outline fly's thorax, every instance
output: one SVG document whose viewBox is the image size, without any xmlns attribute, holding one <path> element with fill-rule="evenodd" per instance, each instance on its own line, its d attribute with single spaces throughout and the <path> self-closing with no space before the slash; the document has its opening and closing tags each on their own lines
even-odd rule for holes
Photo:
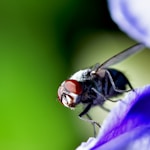
<svg viewBox="0 0 150 150">
<path fill-rule="evenodd" d="M 86 97 L 89 98 L 90 101 L 92 101 L 93 106 L 96 105 L 94 106 L 99 105 L 104 105 L 102 104 L 106 101 L 105 100 L 103 89 L 104 91 L 103 86 L 102 80 L 105 78 L 100 78 L 99 76 L 95 76 L 90 82 L 89 80 L 89 86 L 87 83 L 87 88 L 84 88 L 88 96 Z"/>
<path fill-rule="evenodd" d="M 70 78 L 71 79 L 76 80 L 80 82 L 84 82 L 85 80 L 89 80 L 91 77 L 91 69 L 83 69 L 85 70 L 81 70 L 73 74 Z"/>
<path fill-rule="evenodd" d="M 104 103 L 106 99 L 105 98 L 102 94 L 98 93 L 100 94 L 97 94 L 97 96 L 93 101 L 93 105 L 96 105 L 94 106 L 98 105 L 102 106 Z"/>
<path fill-rule="evenodd" d="M 97 94 L 96 94 L 94 90 L 93 92 L 93 87 L 95 90 L 96 86 L 96 83 L 94 79 L 90 80 L 85 80 L 83 83 L 82 81 L 83 91 L 81 95 L 81 98 L 80 99 L 81 103 L 87 103 L 91 102 L 95 99 L 97 98 Z"/>
</svg>

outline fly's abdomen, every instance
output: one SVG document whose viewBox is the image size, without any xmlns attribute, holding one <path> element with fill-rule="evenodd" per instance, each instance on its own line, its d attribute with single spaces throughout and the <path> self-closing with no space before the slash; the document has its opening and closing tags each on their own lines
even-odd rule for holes
<svg viewBox="0 0 150 150">
<path fill-rule="evenodd" d="M 121 92 L 121 90 L 123 91 L 127 89 L 127 84 L 132 90 L 132 87 L 129 81 L 125 75 L 121 72 L 117 70 L 113 69 L 107 69 L 107 70 L 111 76 L 112 80 L 112 82 L 108 74 L 106 74 L 104 84 L 104 92 L 105 94 L 103 95 L 110 97 L 116 96 L 124 92 Z M 113 85 L 114 83 L 114 87 Z"/>
</svg>

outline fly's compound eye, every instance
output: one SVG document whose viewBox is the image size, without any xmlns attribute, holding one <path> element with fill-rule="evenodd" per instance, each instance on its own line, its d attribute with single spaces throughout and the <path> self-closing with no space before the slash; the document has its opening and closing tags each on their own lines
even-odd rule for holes
<svg viewBox="0 0 150 150">
<path fill-rule="evenodd" d="M 81 83 L 75 80 L 66 80 L 66 82 L 65 80 L 59 88 L 58 91 L 58 98 L 61 103 L 65 106 L 71 108 L 75 107 L 76 103 L 76 100 L 77 96 L 81 94 L 83 90 L 82 91 L 82 87 Z"/>
<path fill-rule="evenodd" d="M 67 91 L 78 95 L 82 93 L 82 88 L 81 83 L 75 80 L 66 80 L 64 86 Z"/>
</svg>

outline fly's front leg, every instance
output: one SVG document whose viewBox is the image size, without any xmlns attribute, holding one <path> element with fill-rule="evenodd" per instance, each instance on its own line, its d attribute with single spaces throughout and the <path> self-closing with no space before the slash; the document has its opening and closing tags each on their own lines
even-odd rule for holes
<svg viewBox="0 0 150 150">
<path fill-rule="evenodd" d="M 95 138 L 97 133 L 96 132 L 96 127 L 97 125 L 100 129 L 101 125 L 99 123 L 94 121 L 92 124 L 94 133 L 94 136 Z M 92 120 L 91 116 L 87 113 L 86 115 L 89 120 Z"/>
<path fill-rule="evenodd" d="M 94 126 L 98 126 L 100 128 L 101 127 L 100 124 L 93 120 L 92 119 L 88 113 L 87 113 L 90 109 L 92 105 L 92 103 L 91 103 L 86 106 L 88 107 L 84 107 L 86 108 L 79 114 L 79 118 L 82 120 L 86 121 L 92 124 L 93 126 L 94 133 L 94 137 L 96 137 L 96 127 Z M 83 118 L 84 115 L 88 116 L 86 117 L 88 118 Z"/>
<path fill-rule="evenodd" d="M 88 107 L 84 107 L 86 108 L 79 114 L 79 118 L 85 121 L 89 122 L 93 124 L 95 124 L 99 127 L 100 127 L 99 123 L 95 122 L 97 121 L 92 120 L 92 119 L 87 113 L 90 108 L 91 108 L 92 104 L 91 103 L 86 106 Z M 86 117 L 88 118 L 83 118 L 84 115 L 88 116 Z"/>
<path fill-rule="evenodd" d="M 79 118 L 82 119 L 82 116 L 86 115 L 87 113 L 90 109 L 92 105 L 92 103 L 89 103 L 79 115 Z"/>
</svg>

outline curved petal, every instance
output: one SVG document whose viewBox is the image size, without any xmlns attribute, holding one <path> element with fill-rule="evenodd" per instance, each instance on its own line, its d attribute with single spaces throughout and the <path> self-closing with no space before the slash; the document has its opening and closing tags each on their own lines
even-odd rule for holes
<svg viewBox="0 0 150 150">
<path fill-rule="evenodd" d="M 95 145 L 96 139 L 92 137 L 90 138 L 89 138 L 87 142 L 83 142 L 76 150 L 88 150 Z"/>
<path fill-rule="evenodd" d="M 143 149 L 144 145 L 143 144 L 142 150 L 147 150 L 147 144 L 149 148 L 150 134 L 150 85 L 149 85 L 142 88 L 137 89 L 133 92 L 129 92 L 125 98 L 121 101 L 118 102 L 112 111 L 111 111 L 106 119 L 102 125 L 102 127 L 96 139 L 94 139 L 83 145 L 86 145 L 86 149 L 94 149 L 92 150 L 99 149 L 101 150 L 106 149 L 110 150 L 109 149 L 113 150 L 123 148 L 120 150 L 126 150 L 131 149 L 135 150 L 137 145 L 140 145 L 140 143 L 145 144 L 145 149 Z"/>
<path fill-rule="evenodd" d="M 149 150 L 150 148 L 150 126 L 141 126 L 143 127 L 138 127 L 129 132 L 127 132 L 114 139 L 103 145 L 97 145 L 99 144 L 95 145 L 92 149 L 91 147 L 90 150 L 140 150 L 138 149 L 145 150 Z"/>
<path fill-rule="evenodd" d="M 100 143 L 102 144 L 126 132 L 128 132 L 132 130 L 137 127 L 144 125 L 150 125 L 150 86 L 145 86 L 144 88 L 140 88 L 135 90 L 135 92 L 129 92 L 127 96 L 121 101 L 118 102 L 116 106 L 111 112 L 107 118 L 102 125 L 102 127 L 100 131 L 99 136 L 98 138 L 101 139 Z"/>
<path fill-rule="evenodd" d="M 148 0 L 108 0 L 108 4 L 111 16 L 114 21 L 119 27 L 122 30 L 131 37 L 136 40 L 145 44 L 150 47 L 150 14 L 150 1 Z"/>
</svg>

